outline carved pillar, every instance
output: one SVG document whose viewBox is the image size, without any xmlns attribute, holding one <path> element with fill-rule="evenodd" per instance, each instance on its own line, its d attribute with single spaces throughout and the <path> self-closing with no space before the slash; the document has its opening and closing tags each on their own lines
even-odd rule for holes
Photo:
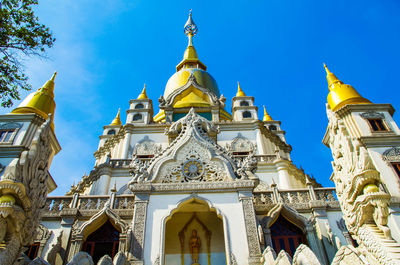
<svg viewBox="0 0 400 265">
<path fill-rule="evenodd" d="M 212 121 L 215 122 L 220 122 L 219 112 L 219 108 L 215 109 L 213 109 L 211 110 L 212 114 Z"/>
<path fill-rule="evenodd" d="M 94 189 L 93 189 L 89 192 L 93 195 L 106 195 L 108 191 L 110 182 L 111 174 L 111 168 L 109 167 L 103 167 L 105 168 L 101 168 L 99 173 L 97 173 L 101 176 L 94 182 L 97 184 L 93 185 Z"/>
<path fill-rule="evenodd" d="M 70 255 L 73 248 L 74 243 L 69 244 L 69 240 L 73 231 L 72 232 L 72 227 L 78 213 L 78 209 L 74 208 L 66 208 L 61 211 L 60 215 L 62 219 L 61 220 L 62 235 L 61 242 L 61 248 L 65 250 L 66 250 L 64 257 L 62 257 L 65 263 L 66 262 L 72 259 L 73 256 L 75 254 L 80 251 L 80 247 L 77 252 L 72 255 L 72 256 Z M 72 206 L 76 206 L 78 198 L 78 194 L 76 197 L 74 193 L 74 198 L 76 198 L 76 202 L 75 203 L 73 198 Z"/>
<path fill-rule="evenodd" d="M 332 260 L 336 250 L 331 253 L 330 254 L 332 246 L 327 241 L 327 233 L 325 228 L 325 224 L 328 220 L 326 210 L 326 206 L 325 202 L 312 200 L 310 202 L 310 206 L 312 210 L 315 222 L 315 226 L 318 238 L 317 245 L 315 246 L 319 251 L 319 256 L 320 260 L 326 263 L 329 263 L 328 260 Z"/>
<path fill-rule="evenodd" d="M 125 137 L 123 141 L 122 152 L 122 159 L 128 159 L 130 143 L 131 141 L 131 136 L 132 134 L 129 130 L 125 135 Z"/>
<path fill-rule="evenodd" d="M 247 239 L 249 254 L 249 265 L 256 264 L 258 265 L 261 255 L 261 250 L 258 237 L 256 218 L 253 202 L 253 197 L 251 192 L 239 191 L 239 199 L 241 202 L 243 209 L 246 231 Z"/>
<path fill-rule="evenodd" d="M 276 161 L 275 164 L 277 167 L 279 178 L 278 182 L 279 184 L 279 188 L 282 189 L 290 189 L 291 187 L 290 182 L 290 178 L 287 170 L 289 165 L 289 162 L 285 160 L 278 160 L 280 161 Z"/>
<path fill-rule="evenodd" d="M 265 249 L 268 246 L 270 246 L 272 249 L 273 247 L 271 235 L 271 230 L 268 228 L 263 228 L 263 231 L 265 243 Z"/>
<path fill-rule="evenodd" d="M 129 258 L 132 264 L 144 264 L 143 257 L 144 252 L 143 251 L 144 243 L 145 229 L 147 213 L 147 209 L 149 198 L 149 194 L 135 194 L 135 198 L 134 211 L 132 223 L 132 236 L 131 240 Z"/>
</svg>

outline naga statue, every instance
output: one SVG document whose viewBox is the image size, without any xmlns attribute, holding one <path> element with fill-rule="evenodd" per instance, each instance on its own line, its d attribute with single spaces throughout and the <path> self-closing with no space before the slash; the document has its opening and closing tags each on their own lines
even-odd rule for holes
<svg viewBox="0 0 400 265">
<path fill-rule="evenodd" d="M 348 230 L 352 236 L 358 243 L 358 248 L 351 248 L 347 246 L 342 247 L 338 252 L 332 264 L 400 264 L 400 260 L 397 256 L 397 252 L 392 245 L 398 243 L 392 239 L 389 229 L 387 225 L 389 212 L 388 207 L 390 196 L 382 188 L 380 174 L 376 169 L 366 148 L 361 144 L 359 140 L 351 136 L 343 120 L 339 118 L 337 114 L 328 109 L 328 116 L 329 122 L 327 134 L 329 147 L 331 148 L 333 159 L 332 163 L 333 169 L 332 180 L 335 182 L 337 195 L 339 200 L 345 222 Z M 345 253 L 350 253 L 346 257 Z"/>
<path fill-rule="evenodd" d="M 50 117 L 34 135 L 30 148 L 22 152 L 19 158 L 14 158 L 5 169 L 0 181 L 0 264 L 5 265 L 9 265 L 14 264 L 26 247 L 33 243 L 40 218 L 42 209 L 44 208 L 48 191 L 48 182 L 51 177 L 48 171 L 49 158 L 52 152 L 50 141 Z"/>
</svg>

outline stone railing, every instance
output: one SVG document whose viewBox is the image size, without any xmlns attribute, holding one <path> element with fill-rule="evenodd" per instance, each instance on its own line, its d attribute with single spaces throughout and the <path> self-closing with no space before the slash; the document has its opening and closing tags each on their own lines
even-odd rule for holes
<svg viewBox="0 0 400 265">
<path fill-rule="evenodd" d="M 275 187 L 273 187 L 271 191 L 259 192 L 254 192 L 254 196 L 253 199 L 255 207 L 260 210 L 265 209 L 271 208 L 278 203 L 285 203 L 298 210 L 304 210 L 311 209 L 316 201 L 319 207 L 324 206 L 334 208 L 339 208 L 339 203 L 335 196 L 335 188 L 314 188 L 310 185 L 309 188 L 292 190 L 280 190 Z"/>
<path fill-rule="evenodd" d="M 79 211 L 82 214 L 89 211 L 91 212 L 100 210 L 104 207 L 106 203 L 110 203 L 110 208 L 117 211 L 124 210 L 131 210 L 133 214 L 134 202 L 135 197 L 131 194 L 121 195 L 116 195 L 114 192 L 109 195 L 83 195 L 75 194 L 72 196 L 60 196 L 48 197 L 44 208 L 43 213 L 44 217 L 59 216 L 66 214 L 72 211 L 73 212 Z"/>
</svg>

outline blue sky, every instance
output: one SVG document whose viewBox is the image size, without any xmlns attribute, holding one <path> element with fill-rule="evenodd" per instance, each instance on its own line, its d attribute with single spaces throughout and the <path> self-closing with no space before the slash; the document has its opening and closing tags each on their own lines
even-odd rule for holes
<svg viewBox="0 0 400 265">
<path fill-rule="evenodd" d="M 193 8 L 193 17 L 200 30 L 194 40 L 199 57 L 217 81 L 220 91 L 225 95 L 230 111 L 231 98 L 235 95 L 238 81 L 247 95 L 254 96 L 261 117 L 263 103 L 274 119 L 282 121 L 282 129 L 286 131 L 287 142 L 293 146 L 292 159 L 296 165 L 303 168 L 325 186 L 333 186 L 329 179 L 331 172 L 331 152 L 321 142 L 327 126 L 325 107 L 328 90 L 323 67 L 323 61 L 343 81 L 352 85 L 365 97 L 376 103 L 390 103 L 399 110 L 398 76 L 400 56 L 400 2 L 395 0 L 375 1 L 312 1 L 308 0 L 298 1 L 272 0 L 266 1 L 188 1 L 56 0 L 40 0 L 36 9 L 41 22 L 49 26 L 57 39 L 54 47 L 48 51 L 49 60 L 30 58 L 25 60 L 26 71 L 34 88 L 38 89 L 57 70 L 55 95 L 57 105 L 55 119 L 56 134 L 63 149 L 54 160 L 51 172 L 59 187 L 52 195 L 63 195 L 73 182 L 77 182 L 85 172 L 92 170 L 94 163 L 93 152 L 97 149 L 98 137 L 102 132 L 102 126 L 109 124 L 120 106 L 125 121 L 130 99 L 136 98 L 145 83 L 157 113 L 157 100 L 182 57 L 187 44 L 187 39 L 183 32 L 189 9 Z M 0 113 L 7 113 L 11 109 L 3 109 Z"/>
</svg>

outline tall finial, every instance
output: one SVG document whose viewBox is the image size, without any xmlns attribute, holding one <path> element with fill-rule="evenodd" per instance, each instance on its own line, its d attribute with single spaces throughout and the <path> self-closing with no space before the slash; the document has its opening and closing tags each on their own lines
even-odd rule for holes
<svg viewBox="0 0 400 265">
<path fill-rule="evenodd" d="M 192 9 L 190 9 L 189 13 L 189 17 L 184 27 L 184 33 L 188 36 L 192 36 L 196 35 L 198 30 L 197 26 L 194 22 L 192 18 Z"/>
<path fill-rule="evenodd" d="M 194 35 L 196 35 L 198 30 L 197 26 L 194 22 L 192 18 L 192 10 L 190 9 L 189 13 L 189 17 L 187 21 L 184 26 L 184 33 L 187 35 L 188 39 L 188 46 L 185 51 L 183 58 L 183 60 L 178 64 L 176 68 L 178 72 L 181 68 L 186 67 L 192 68 L 194 67 L 199 68 L 205 71 L 207 70 L 207 68 L 198 58 L 197 53 L 194 47 L 192 39 Z"/>
</svg>

